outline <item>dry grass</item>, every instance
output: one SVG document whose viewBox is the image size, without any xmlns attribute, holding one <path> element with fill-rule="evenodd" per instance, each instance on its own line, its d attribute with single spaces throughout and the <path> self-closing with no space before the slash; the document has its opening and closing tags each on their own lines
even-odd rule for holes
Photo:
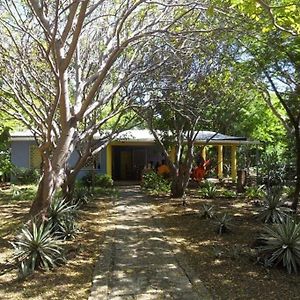
<svg viewBox="0 0 300 300">
<path fill-rule="evenodd" d="M 0 299 L 8 299 L 12 300 L 21 299 L 87 299 L 90 291 L 94 266 L 101 249 L 101 245 L 105 236 L 106 220 L 106 214 L 111 201 L 108 197 L 92 200 L 85 208 L 80 215 L 79 224 L 81 231 L 75 240 L 68 242 L 66 247 L 67 263 L 49 272 L 35 272 L 23 281 L 18 280 L 16 270 L 12 271 L 0 276 Z M 1 235 L 0 244 L 0 261 L 2 269 L 6 261 L 12 255 L 12 250 L 8 241 L 12 239 L 17 229 L 22 223 L 30 205 L 30 201 L 12 201 L 2 195 L 0 205 L 0 231 Z"/>
<path fill-rule="evenodd" d="M 250 247 L 261 231 L 263 225 L 255 218 L 257 210 L 252 201 L 247 201 L 243 198 L 228 199 L 224 198 L 208 199 L 201 199 L 193 190 L 187 198 L 188 205 L 185 207 L 177 200 L 167 198 L 154 200 L 156 204 L 157 214 L 160 223 L 164 228 L 168 239 L 173 242 L 175 241 L 185 254 L 191 268 L 202 280 L 215 299 L 299 299 L 300 291 L 300 276 L 294 275 L 288 275 L 284 269 L 267 269 L 256 262 L 255 250 Z M 220 215 L 226 212 L 232 216 L 234 225 L 232 233 L 218 235 L 216 231 L 216 223 L 210 219 L 200 219 L 199 214 L 203 204 L 214 205 L 215 211 Z"/>
</svg>

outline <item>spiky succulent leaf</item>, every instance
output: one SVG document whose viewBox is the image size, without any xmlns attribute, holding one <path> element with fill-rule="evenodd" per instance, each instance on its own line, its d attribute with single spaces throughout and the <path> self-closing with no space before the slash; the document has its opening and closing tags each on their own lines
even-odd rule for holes
<svg viewBox="0 0 300 300">
<path fill-rule="evenodd" d="M 296 274 L 300 263 L 300 224 L 296 223 L 293 219 L 287 218 L 285 222 L 279 224 L 275 224 L 270 227 L 265 227 L 264 234 L 260 237 L 264 242 L 264 246 L 260 247 L 260 252 L 264 253 L 265 256 L 270 262 L 275 264 L 282 263 L 289 273 L 295 272 Z"/>
</svg>

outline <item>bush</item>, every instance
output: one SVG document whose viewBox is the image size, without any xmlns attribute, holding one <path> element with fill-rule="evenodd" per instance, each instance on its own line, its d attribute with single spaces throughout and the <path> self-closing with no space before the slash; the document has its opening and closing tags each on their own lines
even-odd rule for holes
<svg viewBox="0 0 300 300">
<path fill-rule="evenodd" d="M 300 264 L 300 224 L 296 222 L 290 218 L 287 218 L 286 221 L 280 224 L 275 224 L 269 227 L 265 227 L 264 232 L 260 238 L 263 244 L 259 249 L 259 258 L 267 261 L 269 265 L 276 265 L 280 263 L 286 268 L 290 275 L 293 271 L 296 273 Z"/>
<path fill-rule="evenodd" d="M 20 184 L 30 184 L 37 183 L 40 177 L 40 172 L 36 169 L 18 168 L 15 167 L 12 172 L 16 182 Z"/>
<path fill-rule="evenodd" d="M 263 222 L 268 223 L 280 223 L 284 221 L 287 216 L 288 212 L 291 212 L 291 210 L 287 208 L 282 206 L 283 204 L 282 198 L 281 195 L 282 194 L 281 190 L 277 189 L 271 189 L 273 190 L 269 190 L 264 201 L 264 205 L 261 212 L 259 213 L 258 218 L 262 220 Z"/>
<path fill-rule="evenodd" d="M 154 194 L 166 193 L 170 192 L 170 189 L 171 185 L 170 181 L 157 174 L 156 172 L 152 171 L 150 172 L 148 172 L 143 175 L 141 186 L 142 188 L 147 190 Z"/>
<path fill-rule="evenodd" d="M 81 180 L 82 184 L 87 187 L 91 187 L 93 184 L 93 179 L 94 181 L 94 186 L 97 187 L 103 187 L 108 188 L 113 186 L 113 182 L 112 178 L 108 175 L 104 174 L 93 174 L 93 171 L 91 171 L 81 178 Z M 93 177 L 94 175 L 94 179 Z"/>
<path fill-rule="evenodd" d="M 14 254 L 14 258 L 17 262 L 19 269 L 21 277 L 25 277 L 34 271 L 35 269 L 40 268 L 48 270 L 56 266 L 60 262 L 64 260 L 62 253 L 62 249 L 60 246 L 59 242 L 52 234 L 51 229 L 49 225 L 45 226 L 43 222 L 39 227 L 34 221 L 30 227 L 25 227 L 21 230 L 21 234 L 17 236 L 16 241 L 12 243 L 15 250 Z"/>
</svg>

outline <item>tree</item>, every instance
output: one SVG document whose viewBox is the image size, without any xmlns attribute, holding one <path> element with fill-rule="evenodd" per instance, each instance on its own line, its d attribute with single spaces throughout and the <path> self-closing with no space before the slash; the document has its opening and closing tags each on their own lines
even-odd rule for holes
<svg viewBox="0 0 300 300">
<path fill-rule="evenodd" d="M 156 57 L 151 59 L 164 62 L 161 67 L 141 78 L 138 85 L 132 88 L 137 88 L 136 101 L 138 105 L 137 112 L 146 123 L 160 146 L 171 168 L 171 193 L 173 197 L 183 197 L 188 182 L 194 158 L 195 141 L 200 130 L 211 128 L 218 117 L 217 110 L 221 103 L 229 98 L 224 88 L 224 83 L 232 87 L 235 82 L 228 77 L 226 83 L 223 76 L 228 72 L 228 66 L 224 63 L 225 53 L 231 51 L 230 46 L 220 43 L 214 39 L 214 36 L 206 36 L 201 40 L 193 41 L 185 39 L 184 42 L 174 41 L 168 41 L 167 45 L 162 46 Z"/>
<path fill-rule="evenodd" d="M 238 18 L 244 20 L 242 28 L 247 35 L 240 36 L 239 40 L 241 47 L 244 51 L 244 58 L 248 65 L 252 68 L 257 87 L 261 90 L 265 100 L 274 115 L 281 121 L 285 128 L 289 137 L 294 141 L 294 153 L 296 169 L 296 177 L 295 192 L 292 206 L 295 211 L 298 205 L 300 194 L 300 72 L 300 8 L 300 4 L 288 0 L 274 1 L 264 1 L 260 0 L 255 2 L 234 0 L 229 2 L 234 5 L 235 13 L 238 13 Z"/>
<path fill-rule="evenodd" d="M 96 116 L 92 130 L 79 133 L 79 129 L 110 101 L 126 81 L 133 75 L 130 71 L 133 62 L 143 61 L 143 55 L 147 47 L 147 38 L 151 35 L 162 35 L 176 29 L 173 25 L 185 17 L 197 18 L 198 14 L 193 13 L 198 4 L 181 1 L 160 1 L 131 0 L 121 1 L 65 0 L 52 1 L 42 0 L 15 1 L 3 0 L 0 7 L 1 19 L 1 91 L 1 108 L 23 122 L 33 133 L 38 143 L 42 159 L 42 174 L 37 194 L 30 211 L 32 215 L 44 215 L 55 193 L 65 183 L 67 162 L 83 135 L 88 139 L 101 121 Z M 201 10 L 205 9 L 201 3 Z"/>
</svg>

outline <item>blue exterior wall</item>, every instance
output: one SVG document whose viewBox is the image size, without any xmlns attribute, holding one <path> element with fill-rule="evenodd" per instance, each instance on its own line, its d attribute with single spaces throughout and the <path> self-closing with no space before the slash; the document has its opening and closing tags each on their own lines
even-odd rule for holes
<svg viewBox="0 0 300 300">
<path fill-rule="evenodd" d="M 35 142 L 33 141 L 13 141 L 11 144 L 11 160 L 13 164 L 17 167 L 22 168 L 29 168 L 30 164 L 30 146 L 35 144 Z"/>
<path fill-rule="evenodd" d="M 37 144 L 33 141 L 12 141 L 11 144 L 11 160 L 13 164 L 17 167 L 22 168 L 29 168 L 30 166 L 30 146 Z M 100 174 L 106 174 L 106 148 L 103 149 L 103 150 L 98 153 L 99 161 L 96 171 Z M 75 164 L 78 155 L 75 151 L 71 156 L 69 162 L 71 166 Z M 87 172 L 91 170 L 91 169 L 86 168 L 81 170 L 78 175 L 78 178 L 80 178 L 86 174 Z"/>
</svg>

